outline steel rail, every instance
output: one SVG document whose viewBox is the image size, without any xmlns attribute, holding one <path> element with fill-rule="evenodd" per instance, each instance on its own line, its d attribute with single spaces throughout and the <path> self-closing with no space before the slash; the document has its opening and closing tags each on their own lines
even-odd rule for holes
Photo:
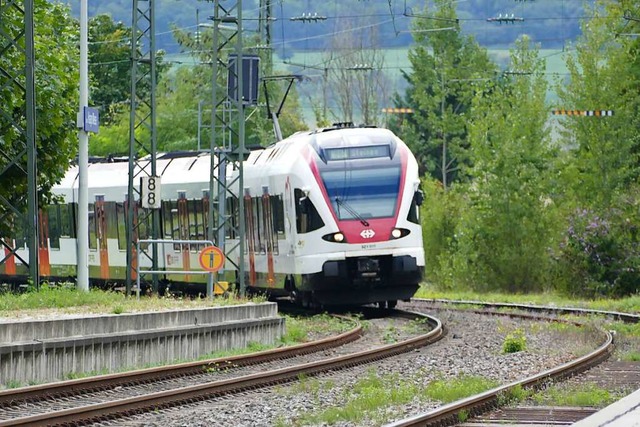
<svg viewBox="0 0 640 427">
<path fill-rule="evenodd" d="M 385 427 L 439 426 L 457 424 L 460 414 L 476 415 L 495 407 L 502 396 L 508 397 L 512 391 L 518 388 L 534 388 L 542 386 L 552 379 L 560 379 L 585 370 L 607 359 L 613 351 L 613 337 L 612 332 L 601 330 L 604 336 L 604 342 L 595 350 L 571 361 L 521 380 L 512 382 L 473 396 L 450 403 L 430 411 L 387 424 Z M 417 301 L 461 304 L 470 305 L 484 305 L 515 308 L 524 308 L 515 304 L 496 304 L 479 302 L 440 300 L 425 300 L 413 299 Z M 528 310 L 553 311 L 552 307 L 526 306 Z M 532 316 L 513 313 L 489 313 L 508 316 L 530 317 Z M 560 309 L 562 313 L 570 312 L 569 309 Z M 563 321 L 558 318 L 553 321 Z M 578 322 L 568 322 L 574 324 Z"/>
<path fill-rule="evenodd" d="M 12 389 L 0 390 L 0 407 L 14 406 L 20 403 L 51 398 L 66 397 L 91 392 L 109 390 L 119 386 L 128 386 L 149 383 L 160 380 L 197 375 L 217 367 L 239 367 L 266 362 L 278 359 L 284 359 L 326 350 L 346 344 L 356 340 L 362 336 L 363 328 L 359 321 L 349 317 L 335 315 L 337 317 L 354 322 L 354 328 L 337 335 L 297 345 L 272 349 L 250 354 L 232 356 L 163 366 L 113 374 L 109 374 Z"/>
<path fill-rule="evenodd" d="M 311 376 L 372 362 L 409 351 L 436 341 L 444 336 L 444 329 L 439 319 L 424 314 L 413 313 L 409 316 L 425 318 L 434 328 L 429 332 L 398 343 L 383 346 L 379 348 L 307 363 L 260 373 L 252 374 L 236 378 L 217 381 L 130 398 L 59 411 L 12 419 L 0 422 L 0 426 L 15 426 L 58 425 L 93 422 L 102 419 L 111 419 L 175 406 L 233 393 L 294 381 L 302 375 Z M 396 314 L 403 313 L 399 310 L 389 310 Z"/>
<path fill-rule="evenodd" d="M 434 299 L 412 298 L 412 301 L 421 302 L 428 302 L 448 304 L 459 305 L 475 305 L 487 307 L 502 308 L 510 308 L 534 311 L 545 311 L 558 314 L 595 315 L 607 316 L 628 323 L 636 323 L 640 322 L 640 315 L 620 312 L 592 309 L 588 309 L 577 307 L 555 307 L 532 304 L 508 303 L 487 302 L 474 300 L 455 300 L 432 298 Z"/>
</svg>

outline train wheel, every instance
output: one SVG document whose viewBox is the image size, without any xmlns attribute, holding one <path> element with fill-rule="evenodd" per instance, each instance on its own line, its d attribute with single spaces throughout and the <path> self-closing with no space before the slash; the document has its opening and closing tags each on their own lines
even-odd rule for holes
<svg viewBox="0 0 640 427">
<path fill-rule="evenodd" d="M 390 309 L 396 308 L 398 300 L 388 300 L 387 303 L 387 307 Z"/>
<path fill-rule="evenodd" d="M 310 292 L 300 292 L 300 297 L 301 305 L 305 308 L 311 308 L 312 306 L 312 296 Z"/>
</svg>

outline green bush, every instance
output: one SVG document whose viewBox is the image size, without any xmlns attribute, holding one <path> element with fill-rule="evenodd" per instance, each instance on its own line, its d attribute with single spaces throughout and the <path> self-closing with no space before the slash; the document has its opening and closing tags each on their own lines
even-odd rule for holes
<svg viewBox="0 0 640 427">
<path fill-rule="evenodd" d="M 424 202 L 420 210 L 423 233 L 423 242 L 425 253 L 425 277 L 428 282 L 437 284 L 442 288 L 450 288 L 452 284 L 450 270 L 451 255 L 455 249 L 455 232 L 463 199 L 454 191 L 445 192 L 440 182 L 426 175 L 422 182 L 422 187 L 424 194 Z"/>
<path fill-rule="evenodd" d="M 502 346 L 503 353 L 513 353 L 523 351 L 526 349 L 526 337 L 524 333 L 521 329 L 517 329 L 506 336 Z"/>
<path fill-rule="evenodd" d="M 567 294 L 591 298 L 600 297 L 621 297 L 636 294 L 640 286 L 640 235 L 638 227 L 640 220 L 638 201 L 631 197 L 621 197 L 614 206 L 602 210 L 588 209 L 578 209 L 570 216 L 564 238 L 559 248 L 558 265 L 562 275 L 558 287 Z"/>
</svg>

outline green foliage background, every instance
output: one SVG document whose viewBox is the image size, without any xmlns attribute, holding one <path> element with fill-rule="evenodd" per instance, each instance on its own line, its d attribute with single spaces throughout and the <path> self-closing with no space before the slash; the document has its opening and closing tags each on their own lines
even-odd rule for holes
<svg viewBox="0 0 640 427">
<path fill-rule="evenodd" d="M 42 0 L 34 0 L 34 25 L 36 106 L 37 130 L 36 134 L 38 195 L 41 203 L 50 201 L 50 188 L 63 177 L 76 151 L 75 123 L 78 95 L 78 77 L 77 22 L 70 17 L 67 6 Z M 2 10 L 0 29 L 5 35 L 13 37 L 20 42 L 3 46 L 3 53 L 0 57 L 2 70 L 13 70 L 16 79 L 13 85 L 7 74 L 0 75 L 0 100 L 4 114 L 0 115 L 0 148 L 3 154 L 0 158 L 0 168 L 3 172 L 3 181 L 0 185 L 0 196 L 15 206 L 19 206 L 27 192 L 26 173 L 20 173 L 17 166 L 10 166 L 9 158 L 17 157 L 19 167 L 26 171 L 26 106 L 24 90 L 19 90 L 16 81 L 23 89 L 25 84 L 24 67 L 24 37 L 19 36 L 24 32 L 24 16 L 13 7 L 4 6 Z M 11 215 L 3 202 L 0 206 L 0 217 L 4 218 L 0 226 L 0 235 L 7 235 L 9 230 L 13 231 Z"/>
<path fill-rule="evenodd" d="M 427 281 L 445 289 L 522 293 L 554 289 L 579 298 L 618 297 L 637 294 L 640 286 L 640 236 L 638 226 L 640 220 L 638 102 L 637 90 L 639 83 L 638 40 L 612 37 L 622 31 L 632 31 L 638 24 L 624 21 L 624 12 L 633 16 L 639 12 L 637 4 L 622 2 L 598 2 L 588 13 L 595 17 L 585 21 L 574 52 L 563 56 L 571 79 L 556 82 L 557 99 L 550 104 L 544 62 L 526 36 L 519 39 L 511 53 L 508 69 L 516 72 L 498 76 L 475 88 L 472 103 L 464 114 L 464 143 L 458 145 L 464 159 L 463 169 L 449 188 L 438 185 L 436 174 L 423 179 L 426 203 L 422 207 Z M 606 117 L 565 117 L 559 120 L 555 138 L 550 138 L 549 118 L 552 108 L 569 108 L 581 110 L 614 109 L 616 114 Z M 415 146 L 424 147 L 433 142 L 429 125 L 417 120 L 409 123 L 394 123 L 398 132 Z M 423 53 L 424 59 L 414 54 L 411 59 L 424 65 L 445 63 L 438 39 L 427 35 L 413 50 Z M 427 79 L 409 88 L 407 100 L 421 92 L 432 101 L 422 101 L 417 106 L 444 99 L 442 93 Z M 440 125 L 441 132 L 461 135 L 457 126 Z M 425 155 L 436 162 L 443 152 L 441 147 Z M 485 70 L 484 63 L 470 63 L 470 69 Z M 437 16 L 442 3 L 436 2 L 436 10 L 426 11 Z"/>
</svg>

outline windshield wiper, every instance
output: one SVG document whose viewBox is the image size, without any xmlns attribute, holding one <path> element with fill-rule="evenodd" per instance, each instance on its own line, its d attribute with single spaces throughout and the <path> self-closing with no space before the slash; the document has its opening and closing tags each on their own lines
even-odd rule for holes
<svg viewBox="0 0 640 427">
<path fill-rule="evenodd" d="M 369 222 L 365 220 L 362 216 L 349 205 L 344 201 L 337 196 L 336 195 L 335 200 L 335 201 L 339 208 L 341 206 L 345 208 L 351 215 L 357 219 L 365 226 L 369 226 Z"/>
</svg>

